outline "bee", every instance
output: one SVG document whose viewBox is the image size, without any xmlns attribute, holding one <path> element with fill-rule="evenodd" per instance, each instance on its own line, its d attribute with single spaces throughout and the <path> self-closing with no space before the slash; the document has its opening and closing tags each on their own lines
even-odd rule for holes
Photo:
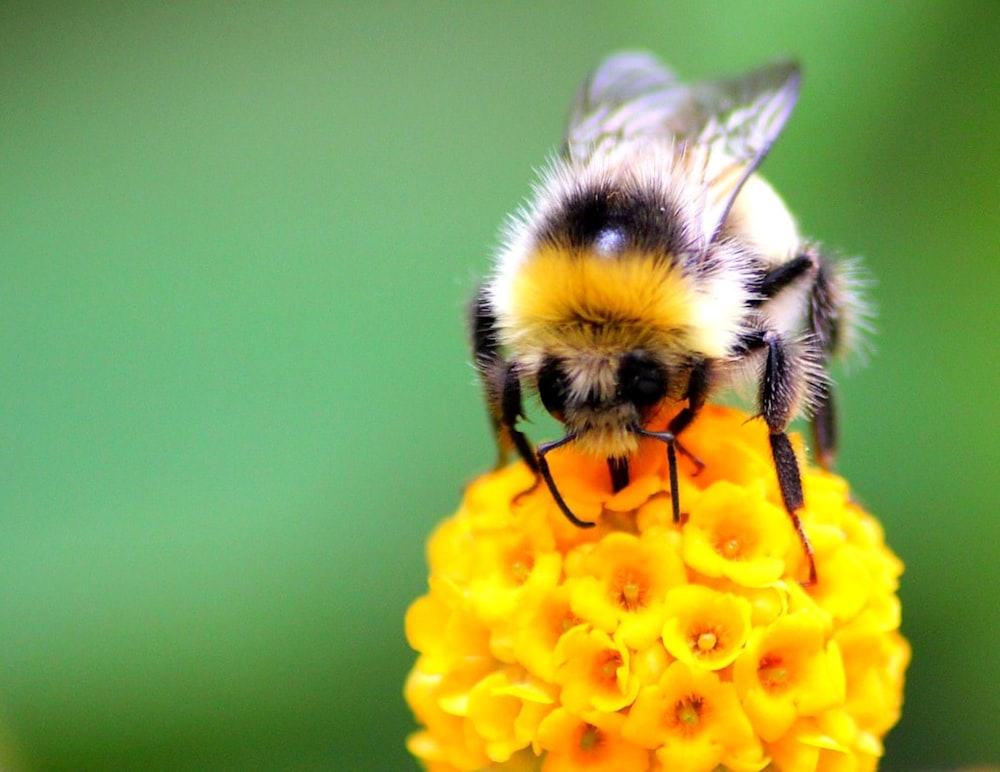
<svg viewBox="0 0 1000 772">
<path fill-rule="evenodd" d="M 614 491 L 629 483 L 629 461 L 644 438 L 666 443 L 674 521 L 681 520 L 677 481 L 677 453 L 699 462 L 682 444 L 681 435 L 715 391 L 748 380 L 756 392 L 757 416 L 766 422 L 780 494 L 807 558 L 810 584 L 817 579 L 813 552 L 799 517 L 803 496 L 799 466 L 786 430 L 798 415 L 810 416 L 814 457 L 825 468 L 832 464 L 836 448 L 835 408 L 827 364 L 850 345 L 862 306 L 851 262 L 833 260 L 802 235 L 780 196 L 755 172 L 786 124 L 797 98 L 801 73 L 794 63 L 777 63 L 739 77 L 685 85 L 652 54 L 628 51 L 609 57 L 584 81 L 572 105 L 560 154 L 542 171 L 528 203 L 506 221 L 491 277 L 479 287 L 471 311 L 471 342 L 502 465 L 513 449 L 547 487 L 561 512 L 581 529 L 595 525 L 577 517 L 562 496 L 545 456 L 568 443 L 583 453 L 606 460 Z M 520 428 L 524 399 L 531 394 L 566 428 L 564 437 L 534 446 Z M 649 428 L 655 417 L 671 406 L 676 412 L 663 431 Z"/>
</svg>

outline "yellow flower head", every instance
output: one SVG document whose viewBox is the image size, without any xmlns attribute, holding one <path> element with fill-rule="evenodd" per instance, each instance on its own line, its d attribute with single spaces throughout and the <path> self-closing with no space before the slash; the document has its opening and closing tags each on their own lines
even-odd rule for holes
<svg viewBox="0 0 1000 772">
<path fill-rule="evenodd" d="M 459 513 L 439 526 L 429 544 L 429 593 L 415 601 L 406 616 L 406 634 L 419 655 L 404 692 L 421 728 L 408 741 L 409 750 L 430 770 L 746 770 L 872 769 L 878 764 L 884 734 L 898 721 L 909 646 L 899 634 L 898 578 L 903 566 L 886 547 L 879 524 L 853 502 L 843 479 L 802 464 L 806 507 L 798 513 L 814 546 L 818 583 L 804 588 L 805 558 L 780 499 L 765 427 L 734 410 L 707 406 L 684 434 L 685 447 L 706 463 L 702 472 L 682 461 L 679 484 L 685 523 L 674 524 L 662 445 L 643 443 L 633 465 L 631 485 L 612 493 L 604 465 L 567 447 L 552 454 L 552 465 L 575 510 L 598 521 L 592 530 L 573 527 L 521 463 L 484 476 L 471 484 Z"/>
</svg>

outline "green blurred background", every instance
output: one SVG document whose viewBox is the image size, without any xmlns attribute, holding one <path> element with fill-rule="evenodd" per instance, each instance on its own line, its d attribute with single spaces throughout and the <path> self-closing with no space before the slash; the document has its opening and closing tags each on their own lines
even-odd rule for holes
<svg viewBox="0 0 1000 772">
<path fill-rule="evenodd" d="M 401 632 L 404 609 L 425 587 L 423 542 L 434 523 L 454 509 L 464 482 L 491 462 L 491 442 L 463 342 L 463 304 L 486 265 L 499 221 L 527 192 L 533 171 L 558 142 L 565 110 L 581 76 L 605 54 L 621 47 L 651 47 L 689 78 L 730 74 L 789 53 L 802 59 L 807 74 L 798 110 L 764 169 L 812 235 L 865 259 L 878 280 L 878 350 L 871 366 L 843 379 L 843 471 L 885 525 L 890 543 L 904 559 L 904 629 L 915 649 L 903 721 L 889 739 L 885 769 L 935 768 L 1000 761 L 997 582 L 998 248 L 1000 241 L 1000 3 L 976 3 L 439 3 L 83 4 L 2 3 L 0 20 L 0 713 L 8 764 L 21 769 L 407 769 L 403 739 L 413 724 L 400 690 L 413 656 Z"/>
</svg>

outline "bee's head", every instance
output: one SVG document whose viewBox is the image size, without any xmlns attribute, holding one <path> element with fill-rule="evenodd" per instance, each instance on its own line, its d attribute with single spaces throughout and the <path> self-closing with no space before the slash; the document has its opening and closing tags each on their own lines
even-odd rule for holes
<svg viewBox="0 0 1000 772">
<path fill-rule="evenodd" d="M 588 352 L 583 351 L 561 356 L 549 355 L 543 359 L 537 373 L 537 390 L 543 405 L 550 414 L 565 425 L 569 434 L 575 435 L 580 450 L 602 457 L 624 457 L 634 452 L 638 445 L 637 428 L 645 426 L 668 397 L 676 396 L 680 373 L 674 372 L 656 353 L 638 348 L 617 354 Z"/>
</svg>

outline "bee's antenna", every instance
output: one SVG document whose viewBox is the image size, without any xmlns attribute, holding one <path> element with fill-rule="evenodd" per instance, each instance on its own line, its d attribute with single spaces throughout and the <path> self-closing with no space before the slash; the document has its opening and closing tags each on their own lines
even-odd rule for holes
<svg viewBox="0 0 1000 772">
<path fill-rule="evenodd" d="M 565 445 L 575 440 L 577 435 L 571 433 L 558 440 L 539 444 L 536 452 L 538 471 L 545 482 L 558 507 L 571 523 L 581 528 L 589 528 L 594 527 L 595 523 L 579 519 L 570 509 L 558 490 L 545 457 L 548 452 Z"/>
<path fill-rule="evenodd" d="M 668 467 L 673 520 L 676 524 L 680 522 L 679 486 L 677 464 L 676 437 L 674 433 L 668 431 L 660 432 L 649 431 L 638 426 L 633 427 L 633 431 L 640 436 L 658 440 L 667 444 L 667 451 Z"/>
</svg>

